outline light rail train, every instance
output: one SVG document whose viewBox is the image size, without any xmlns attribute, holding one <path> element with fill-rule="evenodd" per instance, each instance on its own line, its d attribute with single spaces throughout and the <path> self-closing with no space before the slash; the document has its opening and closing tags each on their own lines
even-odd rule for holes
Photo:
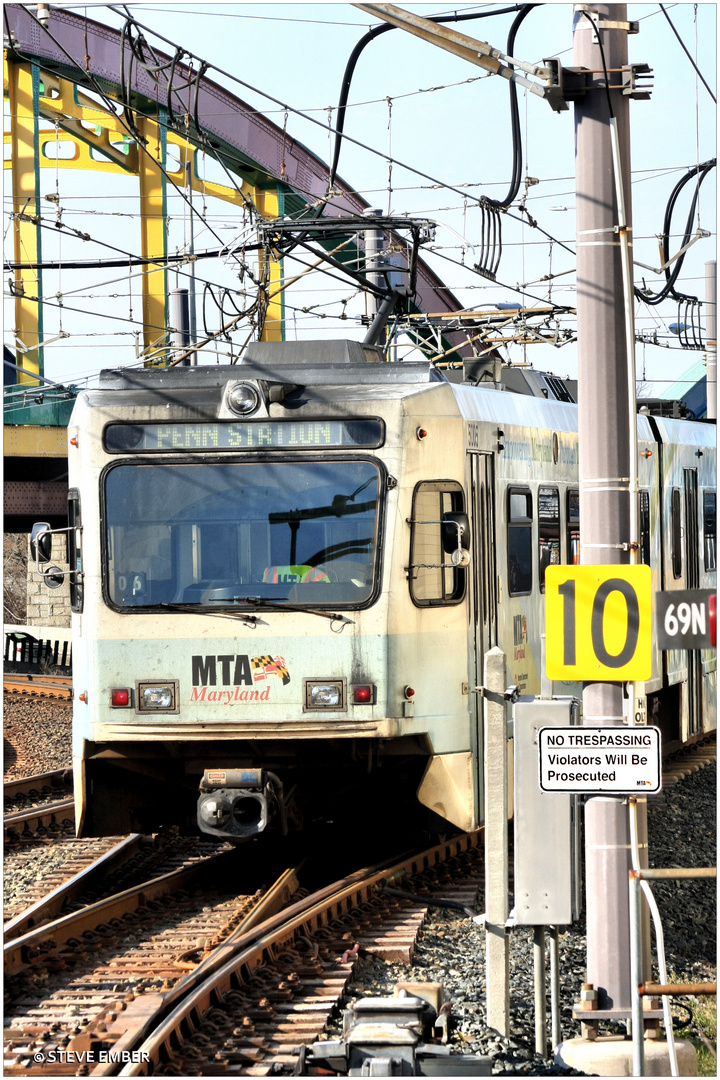
<svg viewBox="0 0 720 1080">
<path fill-rule="evenodd" d="M 484 653 L 497 644 L 506 652 L 510 680 L 522 695 L 539 693 L 546 566 L 579 561 L 582 542 L 578 473 L 577 408 L 562 382 L 537 375 L 546 397 L 451 381 L 427 362 L 383 362 L 375 347 L 340 341 L 252 344 L 241 366 L 104 371 L 97 388 L 80 394 L 69 427 L 69 554 L 73 619 L 74 716 L 73 751 L 78 835 L 148 832 L 172 825 L 221 837 L 251 838 L 266 828 L 294 830 L 343 801 L 357 814 L 410 815 L 420 806 L 459 829 L 473 830 L 482 819 L 482 686 Z M 716 587 L 715 428 L 707 424 L 638 415 L 640 478 L 641 555 L 652 571 L 653 590 Z M 715 652 L 661 652 L 655 648 L 647 690 L 649 719 L 660 726 L 666 743 L 686 742 L 715 727 Z M 555 693 L 579 692 L 579 687 L 556 682 Z"/>
</svg>

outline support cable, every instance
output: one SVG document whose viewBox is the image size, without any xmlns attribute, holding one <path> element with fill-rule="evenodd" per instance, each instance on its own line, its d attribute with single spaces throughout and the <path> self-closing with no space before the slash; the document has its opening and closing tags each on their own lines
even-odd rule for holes
<svg viewBox="0 0 720 1080">
<path fill-rule="evenodd" d="M 707 90 L 715 104 L 717 104 L 717 99 L 698 67 L 694 59 L 682 40 L 667 11 L 663 4 L 658 4 L 672 30 L 694 69 L 697 75 Z"/>
</svg>

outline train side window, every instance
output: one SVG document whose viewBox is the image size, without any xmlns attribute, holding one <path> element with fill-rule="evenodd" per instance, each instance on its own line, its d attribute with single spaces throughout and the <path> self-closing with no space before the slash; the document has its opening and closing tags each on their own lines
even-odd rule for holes
<svg viewBox="0 0 720 1080">
<path fill-rule="evenodd" d="M 419 483 L 414 490 L 412 509 L 409 576 L 410 596 L 417 606 L 433 606 L 460 603 L 465 595 L 466 573 L 464 569 L 453 566 L 448 555 L 443 551 L 441 525 L 442 514 L 446 512 L 461 512 L 465 511 L 464 494 L 461 485 L 452 481 L 433 481 Z"/>
<path fill-rule="evenodd" d="M 681 509 L 681 493 L 680 488 L 672 488 L 671 515 L 671 557 L 673 577 L 677 579 L 681 577 L 682 573 L 682 532 Z"/>
<path fill-rule="evenodd" d="M 567 491 L 567 561 L 569 565 L 578 565 L 580 560 L 580 510 L 579 489 L 570 487 Z"/>
<path fill-rule="evenodd" d="M 703 496 L 703 525 L 704 547 L 704 561 L 705 571 L 716 571 L 716 491 L 704 491 Z"/>
<path fill-rule="evenodd" d="M 545 570 L 548 565 L 559 564 L 561 560 L 560 553 L 560 496 L 557 488 L 540 487 L 538 491 L 539 573 L 540 591 L 545 592 Z"/>
<path fill-rule="evenodd" d="M 532 495 L 529 489 L 510 487 L 508 490 L 507 531 L 508 579 L 508 591 L 510 596 L 528 595 L 532 588 Z"/>
<path fill-rule="evenodd" d="M 71 488 L 68 493 L 68 522 L 69 526 L 67 546 L 67 558 L 70 571 L 69 580 L 71 611 L 78 613 L 83 612 L 82 539 L 82 525 L 79 489 Z"/>
<path fill-rule="evenodd" d="M 640 553 L 642 565 L 650 565 L 650 507 L 649 492 L 641 489 L 640 494 L 639 511 L 640 541 Z"/>
</svg>

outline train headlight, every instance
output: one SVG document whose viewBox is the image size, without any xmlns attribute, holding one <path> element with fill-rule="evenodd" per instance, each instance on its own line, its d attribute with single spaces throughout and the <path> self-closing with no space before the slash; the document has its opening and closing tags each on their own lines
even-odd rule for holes
<svg viewBox="0 0 720 1080">
<path fill-rule="evenodd" d="M 305 695 L 305 711 L 312 710 L 344 710 L 346 706 L 345 679 L 314 680 L 306 679 L 304 683 Z"/>
<path fill-rule="evenodd" d="M 177 712 L 178 704 L 177 683 L 173 681 L 163 682 L 146 682 L 137 684 L 137 694 L 138 712 Z"/>
<path fill-rule="evenodd" d="M 252 384 L 245 382 L 238 382 L 228 390 L 227 403 L 230 409 L 238 415 L 245 416 L 252 414 L 258 407 L 260 400 L 259 394 L 257 390 Z"/>
<path fill-rule="evenodd" d="M 212 829 L 221 828 L 226 825 L 230 818 L 232 807 L 231 803 L 221 795 L 214 794 L 200 798 L 198 808 L 198 814 L 202 825 L 207 826 Z"/>
</svg>

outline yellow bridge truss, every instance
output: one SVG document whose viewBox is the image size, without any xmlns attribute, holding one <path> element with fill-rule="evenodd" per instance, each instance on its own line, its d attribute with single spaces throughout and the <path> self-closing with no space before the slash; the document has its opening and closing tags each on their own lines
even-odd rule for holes
<svg viewBox="0 0 720 1080">
<path fill-rule="evenodd" d="M 3 167 L 11 172 L 14 257 L 16 265 L 13 281 L 16 344 L 24 371 L 42 374 L 42 270 L 27 267 L 42 263 L 40 168 L 78 169 L 98 173 L 122 173 L 138 176 L 138 201 L 141 226 L 141 258 L 158 267 L 142 275 L 143 356 L 164 363 L 169 357 L 167 328 L 158 335 L 158 327 L 168 328 L 166 196 L 168 183 L 244 208 L 252 202 L 259 215 L 269 220 L 280 216 L 280 189 L 260 189 L 239 179 L 237 188 L 199 178 L 196 168 L 198 147 L 150 118 L 135 114 L 135 122 L 143 148 L 128 133 L 116 114 L 82 91 L 77 85 L 33 64 L 9 62 L 6 51 L 4 65 L 4 95 L 9 101 L 9 131 L 4 132 L 4 143 L 11 148 Z M 261 254 L 261 274 L 267 281 L 268 299 L 261 340 L 283 339 L 282 261 Z M 35 383 L 32 375 L 19 372 L 18 382 Z"/>
</svg>

